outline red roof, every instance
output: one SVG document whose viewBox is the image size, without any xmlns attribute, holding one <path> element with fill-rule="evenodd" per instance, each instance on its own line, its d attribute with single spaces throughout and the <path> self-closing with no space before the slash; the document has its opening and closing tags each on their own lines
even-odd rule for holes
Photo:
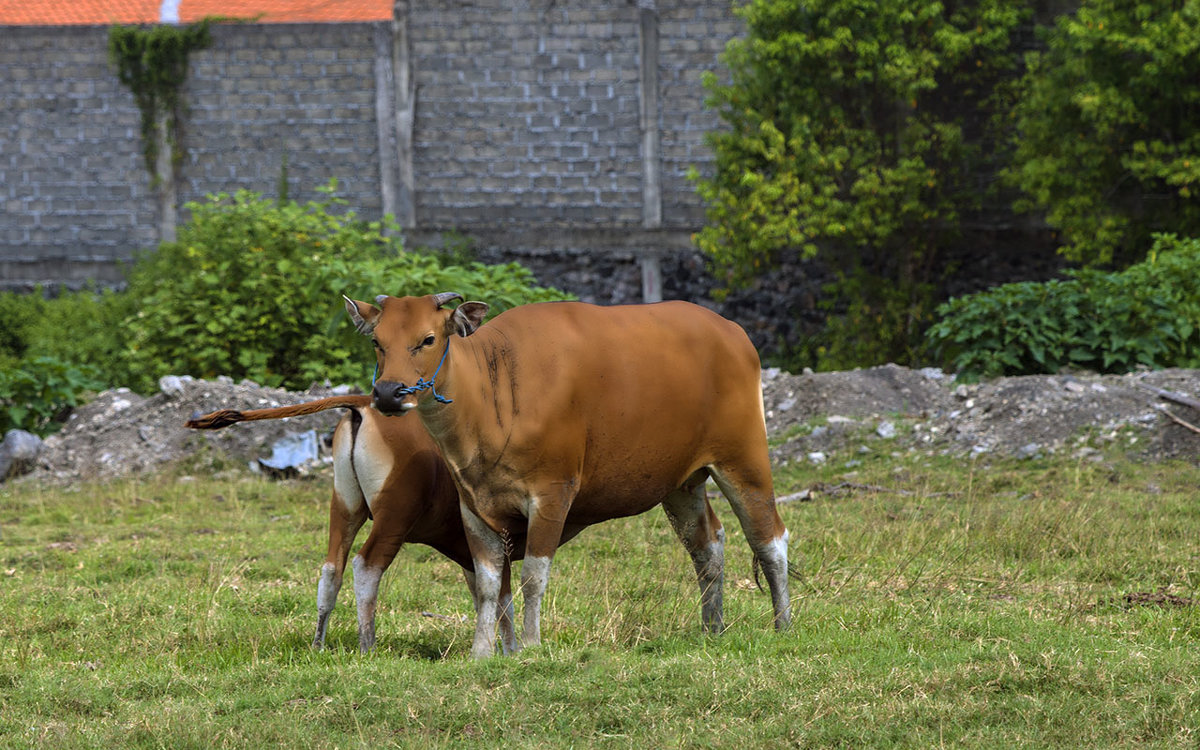
<svg viewBox="0 0 1200 750">
<path fill-rule="evenodd" d="M 157 23 L 162 19 L 164 6 L 177 8 L 179 23 L 192 23 L 210 15 L 253 19 L 265 23 L 312 22 L 358 22 L 391 19 L 393 3 L 389 0 L 0 0 L 0 25 L 60 25 Z"/>
</svg>

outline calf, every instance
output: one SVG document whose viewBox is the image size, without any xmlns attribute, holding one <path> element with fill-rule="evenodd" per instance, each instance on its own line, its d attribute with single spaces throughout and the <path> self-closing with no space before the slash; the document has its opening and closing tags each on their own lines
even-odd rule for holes
<svg viewBox="0 0 1200 750">
<path fill-rule="evenodd" d="M 329 618 L 342 584 L 343 574 L 353 540 L 368 518 L 373 518 L 370 534 L 352 562 L 360 648 L 365 653 L 374 646 L 376 599 L 381 578 L 405 541 L 428 545 L 461 566 L 474 600 L 478 606 L 472 560 L 463 527 L 455 485 L 432 440 L 418 422 L 386 418 L 369 406 L 370 396 L 347 396 L 322 399 L 298 405 L 248 411 L 220 410 L 186 421 L 187 428 L 218 429 L 238 422 L 299 416 L 338 407 L 348 410 L 335 428 L 333 440 L 334 482 L 330 511 L 328 554 L 320 572 L 317 597 L 318 613 L 313 647 L 323 647 Z M 510 651 L 517 647 L 513 632 L 511 595 L 506 588 L 499 603 L 503 650 Z"/>
</svg>

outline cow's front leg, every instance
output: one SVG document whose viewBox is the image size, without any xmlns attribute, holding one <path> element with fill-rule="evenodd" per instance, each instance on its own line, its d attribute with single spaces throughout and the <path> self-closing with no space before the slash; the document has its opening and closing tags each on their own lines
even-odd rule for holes
<svg viewBox="0 0 1200 750">
<path fill-rule="evenodd" d="M 532 646 L 540 644 L 540 619 L 541 605 L 548 582 L 553 557 L 562 539 L 565 521 L 573 494 L 556 487 L 552 491 L 531 497 L 529 505 L 528 527 L 525 553 L 521 575 L 521 589 L 523 601 L 523 623 L 522 646 Z M 567 487 L 573 488 L 575 483 L 565 483 Z"/>
<path fill-rule="evenodd" d="M 512 594 L 510 584 L 509 559 L 506 555 L 504 563 L 505 567 L 501 577 L 501 587 L 499 603 L 497 614 L 502 653 L 507 654 L 515 653 L 520 647 L 516 637 L 514 626 L 515 619 Z M 475 577 L 473 570 L 464 570 L 464 576 L 471 594 L 474 607 L 478 609 L 479 601 Z"/>
<path fill-rule="evenodd" d="M 495 653 L 497 624 L 504 578 L 508 573 L 504 540 L 464 504 L 459 503 L 474 567 L 476 606 L 476 627 L 470 656 L 476 659 L 488 658 Z"/>
</svg>

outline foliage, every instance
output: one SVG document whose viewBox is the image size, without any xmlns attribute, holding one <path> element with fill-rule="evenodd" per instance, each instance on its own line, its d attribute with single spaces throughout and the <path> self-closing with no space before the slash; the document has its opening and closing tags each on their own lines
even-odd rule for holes
<svg viewBox="0 0 1200 750">
<path fill-rule="evenodd" d="M 45 307 L 45 301 L 39 288 L 34 294 L 21 294 L 13 292 L 0 292 L 0 371 L 15 367 L 25 355 L 30 346 L 31 330 L 36 324 Z"/>
<path fill-rule="evenodd" d="M 452 290 L 489 303 L 494 313 L 525 302 L 563 298 L 560 292 L 534 286 L 531 274 L 519 265 L 441 265 L 435 257 L 402 251 L 398 241 L 385 235 L 385 223 L 359 221 L 352 212 L 334 214 L 336 182 L 330 184 L 322 201 L 303 204 L 263 199 L 259 194 L 242 191 L 233 196 L 217 195 L 202 203 L 190 203 L 191 221 L 180 229 L 179 238 L 138 259 L 130 273 L 127 293 L 135 300 L 136 310 L 126 321 L 132 388 L 147 390 L 164 374 L 248 378 L 265 385 L 305 388 L 315 381 L 358 382 L 369 376 L 370 348 L 346 321 L 341 295 L 370 300 L 381 293 L 415 295 Z"/>
<path fill-rule="evenodd" d="M 1122 264 L 1139 258 L 1154 232 L 1172 231 L 1187 236 L 1200 235 L 1200 65 L 1200 3 L 1195 0 L 1086 0 L 1075 15 L 1063 15 L 1046 35 L 1046 51 L 1032 54 L 1013 118 L 1014 160 L 1007 177 L 1026 194 L 1017 208 L 1043 210 L 1050 224 L 1062 231 L 1067 256 L 1079 261 Z"/>
<path fill-rule="evenodd" d="M 125 333 L 122 322 L 130 313 L 132 301 L 128 295 L 108 289 L 100 291 L 85 289 L 74 292 L 63 292 L 53 299 L 45 300 L 42 312 L 28 331 L 31 347 L 29 353 L 47 356 L 80 367 L 88 367 L 107 386 L 124 386 L 129 378 L 129 368 L 125 353 Z"/>
<path fill-rule="evenodd" d="M 15 427 L 43 434 L 58 428 L 56 422 L 91 391 L 123 382 L 127 372 L 123 355 L 120 322 L 125 315 L 124 298 L 110 291 L 99 293 L 88 290 L 65 292 L 48 300 L 38 288 L 31 294 L 0 293 L 0 432 Z"/>
<path fill-rule="evenodd" d="M 185 27 L 168 24 L 158 24 L 148 27 L 114 25 L 109 29 L 108 52 L 110 62 L 116 69 L 119 80 L 130 89 L 141 113 L 141 131 L 145 165 L 150 174 L 157 179 L 156 163 L 158 155 L 157 131 L 160 119 L 166 119 L 165 133 L 172 152 L 172 161 L 177 165 L 183 157 L 178 147 L 182 98 L 180 92 L 188 72 L 188 60 L 191 52 L 211 45 L 210 20 L 206 19 Z"/>
<path fill-rule="evenodd" d="M 1068 280 L 1011 284 L 948 301 L 937 309 L 939 320 L 927 333 L 932 347 L 965 377 L 1053 373 L 1067 367 L 1106 372 L 1126 372 L 1138 367 L 1200 367 L 1200 290 L 1195 281 L 1200 273 L 1200 239 L 1179 240 L 1172 235 L 1158 235 L 1147 259 L 1119 273 L 1088 269 L 1073 272 Z"/>
<path fill-rule="evenodd" d="M 1012 38 L 1027 5 L 1013 0 L 979 0 L 949 6 L 926 0 L 755 0 L 737 11 L 747 22 L 748 37 L 731 41 L 725 53 L 732 79 L 727 85 L 708 74 L 709 101 L 729 127 L 709 137 L 717 160 L 713 179 L 693 177 L 706 204 L 709 224 L 697 236 L 698 244 L 732 285 L 767 271 L 785 254 L 820 255 L 840 269 L 846 282 L 829 289 L 843 309 L 866 275 L 878 278 L 875 286 L 892 288 L 884 310 L 871 310 L 877 325 L 856 329 L 855 336 L 872 344 L 874 351 L 842 349 L 850 342 L 832 336 L 825 344 L 834 361 L 870 355 L 909 361 L 928 312 L 930 286 L 944 270 L 943 253 L 963 215 L 977 208 L 983 193 L 977 175 L 995 170 L 996 148 L 981 126 L 996 82 L 1014 74 L 1019 61 Z"/>
<path fill-rule="evenodd" d="M 86 392 L 103 388 L 94 369 L 84 365 L 75 365 L 48 356 L 35 356 L 24 361 L 17 367 L 0 369 L 0 436 L 12 429 L 21 429 L 41 435 L 54 431 L 60 424 L 64 413 L 79 403 Z"/>
<path fill-rule="evenodd" d="M 196 474 L 186 483 L 171 475 L 63 488 L 26 482 L 0 486 L 0 558 L 5 607 L 0 632 L 0 746 L 25 748 L 468 747 L 500 743 L 543 748 L 682 747 L 1025 748 L 1194 748 L 1200 721 L 1200 607 L 1168 603 L 1200 598 L 1195 541 L 1200 535 L 1195 496 L 1200 470 L 1189 464 L 1145 465 L 1122 460 L 1041 462 L 895 458 L 886 450 L 854 455 L 854 470 L 798 466 L 775 482 L 782 492 L 822 486 L 810 502 L 781 505 L 799 578 L 793 579 L 794 626 L 786 633 L 771 632 L 769 597 L 753 588 L 750 555 L 735 521 L 726 524 L 726 632 L 717 638 L 700 634 L 695 574 L 664 513 L 653 512 L 592 527 L 558 552 L 543 615 L 543 646 L 481 664 L 469 661 L 472 604 L 458 566 L 420 545 L 405 546 L 380 588 L 377 651 L 358 655 L 352 589 L 348 580 L 330 620 L 328 651 L 311 650 L 316 572 L 325 554 L 329 493 L 311 481 L 280 483 Z M 1139 606 L 1135 594 L 1162 590 L 1163 606 Z"/>
</svg>

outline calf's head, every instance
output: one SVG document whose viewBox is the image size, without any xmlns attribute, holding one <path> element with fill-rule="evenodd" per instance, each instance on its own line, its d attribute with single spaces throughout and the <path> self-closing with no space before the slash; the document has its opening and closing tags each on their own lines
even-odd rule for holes
<svg viewBox="0 0 1200 750">
<path fill-rule="evenodd" d="M 435 398 L 446 403 L 450 400 L 439 392 L 449 370 L 449 343 L 452 336 L 468 336 L 478 328 L 489 307 L 483 302 L 464 302 L 452 311 L 443 307 L 450 302 L 463 299 L 459 293 L 448 292 L 422 297 L 394 297 L 383 295 L 376 297 L 374 304 L 344 298 L 347 312 L 358 331 L 372 339 L 377 359 L 377 374 L 373 388 L 373 406 L 385 415 L 404 414 L 426 399 Z"/>
</svg>

